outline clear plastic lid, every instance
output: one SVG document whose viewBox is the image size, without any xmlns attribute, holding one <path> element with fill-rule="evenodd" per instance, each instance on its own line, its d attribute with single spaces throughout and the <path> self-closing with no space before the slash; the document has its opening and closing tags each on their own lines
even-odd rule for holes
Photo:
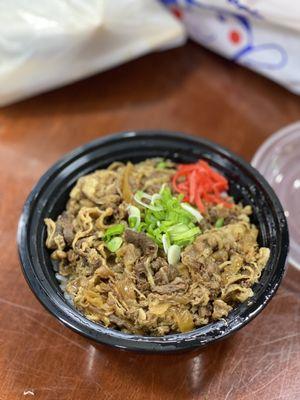
<svg viewBox="0 0 300 400">
<path fill-rule="evenodd" d="M 266 179 L 270 184 L 278 196 L 283 206 L 288 222 L 290 237 L 290 243 L 289 262 L 300 270 L 300 121 L 282 129 L 273 135 L 263 143 L 254 156 L 251 163 Z"/>
</svg>

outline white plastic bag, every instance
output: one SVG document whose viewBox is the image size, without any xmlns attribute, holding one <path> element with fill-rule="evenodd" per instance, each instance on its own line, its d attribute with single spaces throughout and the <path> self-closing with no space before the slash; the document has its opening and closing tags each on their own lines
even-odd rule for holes
<svg viewBox="0 0 300 400">
<path fill-rule="evenodd" d="M 178 15 L 184 24 L 190 37 L 210 49 L 230 59 L 254 70 L 281 84 L 296 93 L 300 94 L 300 2 L 293 0 L 170 0 L 161 0 L 166 4 Z"/>
<path fill-rule="evenodd" d="M 185 34 L 182 26 L 165 8 L 159 1 L 153 0 L 14 0 L 8 1 L 0 0 L 0 105 L 4 105 L 40 92 L 71 82 L 117 65 L 154 50 L 173 46 L 183 43 L 185 39 Z"/>
</svg>

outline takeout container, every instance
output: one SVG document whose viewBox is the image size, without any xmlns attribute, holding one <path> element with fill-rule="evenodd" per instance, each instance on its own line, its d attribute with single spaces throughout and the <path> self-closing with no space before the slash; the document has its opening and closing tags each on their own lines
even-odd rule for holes
<svg viewBox="0 0 300 400">
<path fill-rule="evenodd" d="M 78 333 L 98 342 L 124 349 L 148 352 L 173 352 L 201 347 L 224 338 L 240 329 L 255 317 L 266 305 L 277 290 L 284 272 L 289 243 L 287 223 L 281 204 L 272 189 L 263 177 L 245 161 L 228 150 L 205 139 L 184 134 L 159 131 L 148 131 L 146 132 L 126 132 L 101 138 L 80 147 L 69 153 L 49 169 L 41 178 L 27 199 L 19 222 L 18 233 L 19 253 L 24 275 L 30 287 L 36 296 L 45 307 L 49 311 L 64 324 Z M 71 189 L 79 177 L 98 169 L 106 167 L 115 160 L 136 162 L 149 158 L 158 156 L 172 159 L 177 162 L 190 163 L 202 157 L 226 176 L 230 183 L 230 194 L 234 196 L 235 201 L 240 201 L 253 207 L 253 221 L 260 229 L 259 244 L 271 248 L 270 258 L 259 281 L 253 288 L 254 296 L 232 310 L 225 320 L 214 322 L 190 332 L 159 337 L 149 337 L 123 333 L 92 322 L 70 305 L 65 299 L 54 274 L 49 252 L 45 246 L 46 230 L 43 218 L 48 217 L 55 219 L 64 209 Z"/>
<path fill-rule="evenodd" d="M 290 249 L 288 259 L 289 263 L 300 271 L 300 212 L 299 208 L 300 194 L 300 120 L 283 128 L 273 134 L 259 147 L 254 156 L 251 163 L 265 178 L 270 184 L 282 203 L 289 226 L 290 236 Z"/>
</svg>

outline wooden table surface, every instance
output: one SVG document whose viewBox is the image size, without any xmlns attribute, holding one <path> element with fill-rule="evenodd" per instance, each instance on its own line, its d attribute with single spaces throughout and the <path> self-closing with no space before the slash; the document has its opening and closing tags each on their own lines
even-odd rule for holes
<svg viewBox="0 0 300 400">
<path fill-rule="evenodd" d="M 25 198 L 41 174 L 66 151 L 104 134 L 123 130 L 157 128 L 184 131 L 207 137 L 227 147 L 250 160 L 258 146 L 277 129 L 300 118 L 300 98 L 264 78 L 224 60 L 192 43 L 182 48 L 151 55 L 78 83 L 0 110 L 0 331 L 0 400 L 29 399 L 56 400 L 135 399 L 276 400 L 300 400 L 300 273 L 290 268 L 276 296 L 262 313 L 250 324 L 230 338 L 200 351 L 178 355 L 144 355 L 119 351 L 92 342 L 74 333 L 62 325 L 41 306 L 29 289 L 22 275 L 16 249 L 16 226 Z"/>
</svg>

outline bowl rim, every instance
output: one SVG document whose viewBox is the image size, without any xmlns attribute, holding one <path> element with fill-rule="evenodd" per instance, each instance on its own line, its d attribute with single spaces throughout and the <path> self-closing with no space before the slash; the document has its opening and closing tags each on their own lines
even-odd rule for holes
<svg viewBox="0 0 300 400">
<path fill-rule="evenodd" d="M 202 137 L 183 133 L 152 129 L 148 130 L 124 131 L 119 133 L 105 135 L 73 149 L 58 160 L 42 175 L 30 193 L 25 203 L 19 221 L 17 235 L 18 250 L 23 273 L 29 286 L 37 298 L 49 312 L 65 325 L 80 334 L 98 342 L 108 344 L 114 347 L 130 350 L 134 350 L 146 352 L 159 352 L 164 353 L 199 347 L 225 338 L 238 330 L 247 324 L 262 311 L 276 292 L 284 274 L 286 266 L 285 262 L 287 256 L 289 241 L 287 222 L 279 200 L 271 187 L 259 172 L 242 158 L 221 145 Z M 28 247 L 26 241 L 28 224 L 33 213 L 32 206 L 37 195 L 55 171 L 61 170 L 69 163 L 95 147 L 136 136 L 163 138 L 184 139 L 196 145 L 207 145 L 238 164 L 242 167 L 261 184 L 275 207 L 283 222 L 281 226 L 281 235 L 284 242 L 276 263 L 277 271 L 273 278 L 272 285 L 268 285 L 261 295 L 262 299 L 254 309 L 245 319 L 235 321 L 236 323 L 228 329 L 228 325 L 221 321 L 214 322 L 189 332 L 168 335 L 161 337 L 128 334 L 109 328 L 104 327 L 89 320 L 80 313 L 67 304 L 59 308 L 52 298 L 48 297 L 43 285 L 34 274 L 34 267 L 30 259 Z M 202 338 L 208 333 L 212 333 L 212 325 L 217 333 L 216 337 Z M 66 309 L 73 310 L 72 315 L 65 313 Z M 83 317 L 85 323 L 81 322 Z M 96 329 L 98 334 L 94 335 Z"/>
</svg>

